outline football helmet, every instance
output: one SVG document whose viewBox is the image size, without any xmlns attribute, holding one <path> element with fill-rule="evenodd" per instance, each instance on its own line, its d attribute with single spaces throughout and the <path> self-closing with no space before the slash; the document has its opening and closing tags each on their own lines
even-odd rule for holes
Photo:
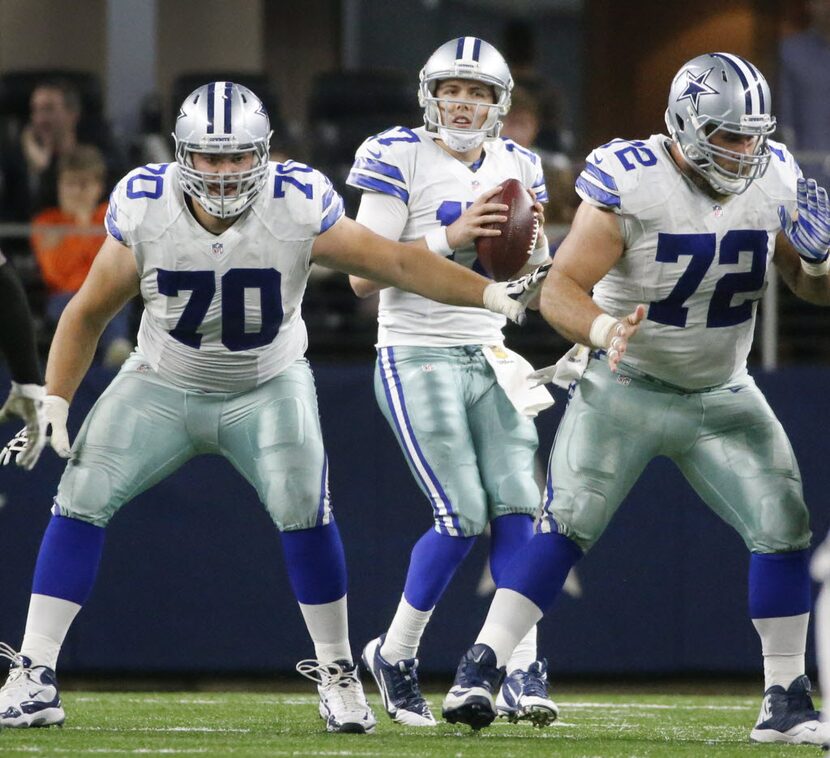
<svg viewBox="0 0 830 758">
<path fill-rule="evenodd" d="M 502 117 L 509 111 L 513 81 L 506 60 L 492 45 L 477 37 L 461 37 L 445 43 L 432 54 L 420 72 L 419 103 L 424 110 L 424 118 L 426 129 L 431 132 L 437 132 L 443 141 L 452 149 L 463 152 L 481 145 L 485 140 L 498 138 L 502 125 Z M 485 108 L 489 111 L 480 129 L 451 129 L 442 124 L 439 100 L 435 95 L 439 82 L 449 79 L 463 79 L 479 81 L 494 89 L 494 104 L 475 103 L 477 108 Z"/>
<path fill-rule="evenodd" d="M 181 184 L 184 191 L 200 203 L 207 212 L 216 217 L 225 218 L 237 216 L 252 204 L 265 183 L 268 169 L 270 138 L 272 133 L 268 115 L 261 100 L 249 89 L 236 83 L 217 81 L 202 86 L 193 91 L 183 102 L 177 117 L 174 134 L 176 161 L 180 170 Z M 246 152 L 253 152 L 253 165 L 248 171 L 229 173 L 213 173 L 196 170 L 193 166 L 193 152 L 227 154 Z"/>
<path fill-rule="evenodd" d="M 710 53 L 696 57 L 682 66 L 674 78 L 670 90 L 665 118 L 669 133 L 676 142 L 689 165 L 706 179 L 716 191 L 727 194 L 739 194 L 745 191 L 753 181 L 764 174 L 769 164 L 770 154 L 767 138 L 776 129 L 776 120 L 771 114 L 771 98 L 769 86 L 760 71 L 749 61 L 730 53 Z M 710 144 L 710 137 L 717 132 L 730 132 L 756 137 L 755 149 L 749 154 Z M 724 168 L 715 158 L 727 159 L 735 168 Z"/>
</svg>

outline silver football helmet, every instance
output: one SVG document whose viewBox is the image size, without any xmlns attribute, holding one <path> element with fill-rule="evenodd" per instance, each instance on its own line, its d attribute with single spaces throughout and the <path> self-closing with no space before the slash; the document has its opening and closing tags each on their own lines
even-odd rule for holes
<svg viewBox="0 0 830 758">
<path fill-rule="evenodd" d="M 461 37 L 443 44 L 430 57 L 420 72 L 419 103 L 424 110 L 424 120 L 427 131 L 437 132 L 443 141 L 454 150 L 465 152 L 483 143 L 485 139 L 494 139 L 498 137 L 502 126 L 502 118 L 509 110 L 513 80 L 506 62 L 503 57 L 492 45 L 476 37 Z M 479 81 L 493 88 L 495 102 L 491 104 L 476 104 L 476 108 L 486 108 L 488 112 L 481 129 L 452 129 L 442 124 L 438 98 L 434 97 L 439 82 L 448 79 L 465 79 Z"/>
<path fill-rule="evenodd" d="M 266 182 L 271 132 L 269 118 L 261 101 L 251 90 L 239 84 L 218 81 L 198 87 L 184 100 L 177 117 L 174 134 L 176 160 L 179 167 L 182 187 L 184 191 L 198 201 L 207 212 L 216 217 L 225 218 L 237 216 L 251 205 Z M 235 173 L 214 173 L 199 171 L 193 167 L 193 152 L 204 153 L 253 153 L 253 165 L 249 170 Z"/>
<path fill-rule="evenodd" d="M 776 120 L 771 114 L 771 97 L 769 87 L 764 77 L 752 63 L 736 55 L 725 53 L 711 53 L 696 57 L 680 68 L 671 85 L 665 119 L 669 133 L 676 142 L 689 165 L 704 177 L 716 191 L 728 194 L 739 194 L 745 191 L 753 181 L 765 173 L 771 157 L 766 138 L 775 130 Z M 716 132 L 731 132 L 756 137 L 753 153 L 747 154 L 711 144 L 710 138 Z M 716 158 L 727 159 L 735 168 L 728 169 L 717 163 Z"/>
</svg>

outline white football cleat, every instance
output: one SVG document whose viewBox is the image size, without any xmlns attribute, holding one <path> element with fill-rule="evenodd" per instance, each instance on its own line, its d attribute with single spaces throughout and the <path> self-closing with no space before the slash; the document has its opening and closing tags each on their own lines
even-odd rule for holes
<svg viewBox="0 0 830 758">
<path fill-rule="evenodd" d="M 18 653 L 4 643 L 0 643 L 0 657 L 9 658 L 12 662 L 7 680 L 0 690 L 0 727 L 14 728 L 45 727 L 62 724 L 65 718 L 55 673 L 51 668 L 44 666 L 34 666 L 29 658 Z"/>
<path fill-rule="evenodd" d="M 341 660 L 326 664 L 316 660 L 310 659 L 301 661 L 295 666 L 298 673 L 316 682 L 320 700 L 319 709 L 320 717 L 326 721 L 327 731 L 345 733 L 371 733 L 377 724 L 374 715 L 366 700 L 359 677 L 356 664 Z"/>
</svg>

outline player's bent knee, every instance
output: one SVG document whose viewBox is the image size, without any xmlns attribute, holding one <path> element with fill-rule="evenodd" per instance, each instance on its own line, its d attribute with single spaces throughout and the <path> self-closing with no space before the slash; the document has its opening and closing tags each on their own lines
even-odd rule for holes
<svg viewBox="0 0 830 758">
<path fill-rule="evenodd" d="M 532 474 L 525 472 L 520 472 L 507 475 L 499 482 L 497 495 L 499 505 L 495 506 L 496 516 L 505 513 L 515 513 L 520 512 L 535 513 L 541 503 L 541 494 Z"/>
<path fill-rule="evenodd" d="M 752 552 L 768 553 L 773 552 L 784 552 L 807 549 L 812 537 L 809 525 L 809 513 L 800 495 L 796 493 L 783 497 L 779 494 L 771 494 L 761 498 L 758 505 L 760 516 L 754 528 L 745 538 L 747 545 Z"/>
<path fill-rule="evenodd" d="M 613 514 L 613 509 L 609 507 L 606 497 L 603 493 L 586 488 L 581 488 L 573 492 L 560 490 L 556 490 L 550 509 L 558 527 L 558 532 L 572 540 L 585 552 L 593 546 L 603 533 Z"/>
</svg>

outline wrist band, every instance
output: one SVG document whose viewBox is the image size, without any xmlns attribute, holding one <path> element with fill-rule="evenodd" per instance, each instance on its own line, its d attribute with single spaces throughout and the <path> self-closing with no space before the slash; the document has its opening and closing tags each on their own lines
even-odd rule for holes
<svg viewBox="0 0 830 758">
<path fill-rule="evenodd" d="M 447 227 L 441 226 L 431 230 L 425 235 L 424 239 L 428 248 L 434 252 L 446 256 L 452 255 L 454 251 L 448 244 L 447 235 Z"/>
<path fill-rule="evenodd" d="M 589 332 L 589 341 L 595 348 L 604 349 L 608 346 L 608 339 L 611 332 L 619 321 L 608 314 L 602 313 L 593 320 Z"/>
<path fill-rule="evenodd" d="M 830 255 L 825 260 L 819 263 L 813 263 L 801 258 L 801 266 L 804 273 L 811 277 L 815 277 L 816 278 L 825 276 L 830 268 Z"/>
</svg>

